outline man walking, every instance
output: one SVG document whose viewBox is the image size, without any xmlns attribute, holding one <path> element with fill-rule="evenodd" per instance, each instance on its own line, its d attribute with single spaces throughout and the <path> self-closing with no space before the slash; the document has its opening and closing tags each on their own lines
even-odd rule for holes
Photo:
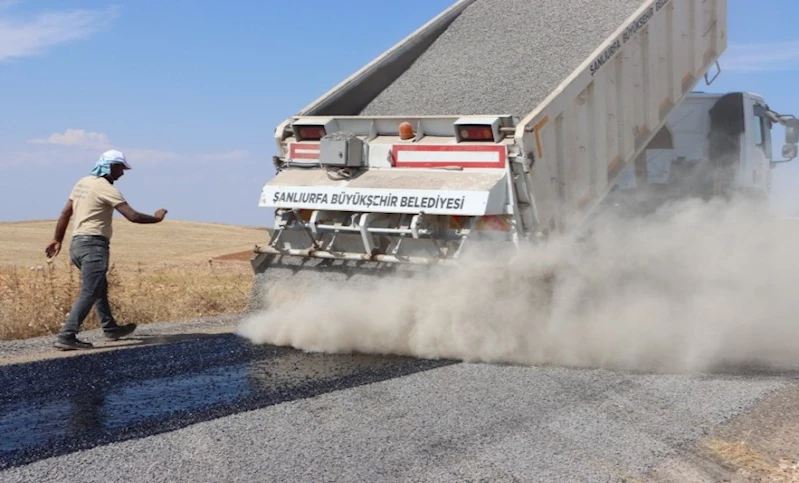
<svg viewBox="0 0 799 483">
<path fill-rule="evenodd" d="M 75 215 L 70 246 L 70 260 L 81 272 L 81 290 L 55 342 L 55 347 L 64 350 L 87 349 L 94 347 L 91 343 L 80 340 L 76 337 L 81 325 L 94 305 L 105 337 L 114 340 L 129 334 L 135 330 L 137 324 L 118 325 L 112 314 L 108 299 L 107 271 L 109 267 L 109 247 L 112 234 L 112 217 L 115 209 L 130 221 L 136 223 L 157 223 L 162 221 L 167 213 L 166 209 L 160 209 L 152 216 L 137 212 L 128 203 L 114 184 L 131 167 L 122 152 L 115 150 L 109 150 L 102 154 L 90 174 L 80 179 L 74 186 L 57 222 L 54 239 L 47 245 L 45 252 L 49 259 L 58 255 L 71 217 Z"/>
</svg>

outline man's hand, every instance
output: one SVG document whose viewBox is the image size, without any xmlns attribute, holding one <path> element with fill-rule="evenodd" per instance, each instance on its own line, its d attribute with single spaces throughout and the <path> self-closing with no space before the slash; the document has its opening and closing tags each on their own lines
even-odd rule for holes
<svg viewBox="0 0 799 483">
<path fill-rule="evenodd" d="M 167 212 L 165 209 L 160 209 L 153 215 L 148 215 L 137 211 L 130 206 L 126 201 L 116 206 L 116 209 L 128 220 L 134 223 L 149 224 L 162 222 Z"/>
<path fill-rule="evenodd" d="M 69 221 L 73 213 L 73 202 L 69 198 L 64 206 L 57 222 L 54 238 L 48 245 L 45 251 L 48 258 L 53 258 L 59 254 Z"/>
<path fill-rule="evenodd" d="M 52 240 L 47 246 L 45 251 L 48 258 L 53 258 L 59 254 L 61 249 L 61 242 L 56 240 Z"/>
</svg>

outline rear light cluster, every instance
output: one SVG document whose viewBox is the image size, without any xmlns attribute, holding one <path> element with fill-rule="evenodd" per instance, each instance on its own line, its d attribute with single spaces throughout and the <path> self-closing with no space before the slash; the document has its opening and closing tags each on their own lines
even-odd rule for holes
<svg viewBox="0 0 799 483">
<path fill-rule="evenodd" d="M 304 140 L 319 140 L 326 135 L 326 131 L 324 126 L 303 126 L 298 128 L 296 134 L 299 139 Z"/>
<path fill-rule="evenodd" d="M 494 141 L 494 136 L 491 127 L 483 126 L 459 126 L 459 134 L 462 140 L 467 141 Z"/>
<path fill-rule="evenodd" d="M 457 120 L 454 124 L 456 137 L 458 142 L 491 142 L 493 143 L 500 142 L 503 136 L 501 133 L 501 119 L 498 117 L 464 117 Z"/>
<path fill-rule="evenodd" d="M 327 135 L 337 130 L 335 124 L 330 118 L 308 117 L 310 118 L 301 118 L 297 119 L 293 122 L 291 127 L 293 134 L 297 141 L 319 141 Z"/>
</svg>

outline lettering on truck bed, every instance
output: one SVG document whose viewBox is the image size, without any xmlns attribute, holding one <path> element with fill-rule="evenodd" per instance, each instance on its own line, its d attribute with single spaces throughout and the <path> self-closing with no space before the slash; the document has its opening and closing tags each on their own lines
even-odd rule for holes
<svg viewBox="0 0 799 483">
<path fill-rule="evenodd" d="M 603 50 L 599 55 L 590 65 L 590 72 L 592 76 L 608 62 L 621 48 L 625 44 L 639 32 L 643 27 L 647 25 L 654 15 L 672 1 L 670 0 L 657 0 L 654 5 L 646 9 L 632 24 L 625 28 L 620 37 L 613 40 L 610 45 Z"/>
</svg>

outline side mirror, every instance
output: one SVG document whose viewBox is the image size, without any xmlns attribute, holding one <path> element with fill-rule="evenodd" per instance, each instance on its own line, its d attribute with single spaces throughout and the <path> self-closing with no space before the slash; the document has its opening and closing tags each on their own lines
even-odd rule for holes
<svg viewBox="0 0 799 483">
<path fill-rule="evenodd" d="M 799 155 L 799 147 L 795 144 L 785 144 L 782 148 L 782 157 L 787 160 L 791 160 L 795 158 Z"/>
<path fill-rule="evenodd" d="M 794 125 L 790 125 L 785 127 L 785 140 L 786 144 L 793 145 L 799 143 L 799 127 Z"/>
</svg>

